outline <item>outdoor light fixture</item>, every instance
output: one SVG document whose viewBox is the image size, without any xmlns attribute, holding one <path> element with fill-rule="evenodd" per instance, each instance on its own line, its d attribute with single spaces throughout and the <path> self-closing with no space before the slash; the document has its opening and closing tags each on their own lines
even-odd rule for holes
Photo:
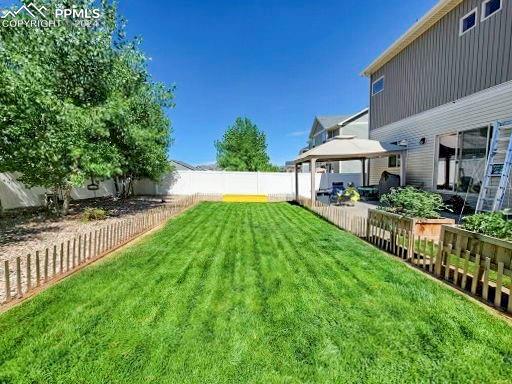
<svg viewBox="0 0 512 384">
<path fill-rule="evenodd" d="M 424 145 L 426 142 L 426 138 L 424 137 L 420 139 L 419 143 L 420 145 Z"/>
</svg>

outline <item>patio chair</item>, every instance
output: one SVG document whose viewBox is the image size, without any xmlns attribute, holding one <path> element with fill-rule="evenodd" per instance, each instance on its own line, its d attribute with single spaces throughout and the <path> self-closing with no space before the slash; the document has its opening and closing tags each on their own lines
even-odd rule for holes
<svg viewBox="0 0 512 384">
<path fill-rule="evenodd" d="M 335 204 L 338 202 L 338 198 L 339 194 L 343 193 L 345 189 L 344 184 L 343 182 L 333 182 L 332 184 L 332 188 L 331 192 L 329 196 L 329 203 L 331 204 Z"/>
</svg>

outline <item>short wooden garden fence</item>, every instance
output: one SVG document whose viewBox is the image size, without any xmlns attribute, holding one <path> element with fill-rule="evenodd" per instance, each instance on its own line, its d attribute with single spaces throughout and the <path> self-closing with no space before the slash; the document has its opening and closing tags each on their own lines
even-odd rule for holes
<svg viewBox="0 0 512 384">
<path fill-rule="evenodd" d="M 404 227 L 403 222 L 386 220 L 377 215 L 367 218 L 342 210 L 338 207 L 326 205 L 320 202 L 311 203 L 309 199 L 301 198 L 296 202 L 321 216 L 336 226 L 365 240 L 377 247 L 400 258 L 409 264 L 454 286 L 458 289 L 479 299 L 489 305 L 512 314 L 512 300 L 509 295 L 512 290 L 512 246 L 511 242 L 499 241 L 495 242 L 493 247 L 483 243 L 479 236 L 470 237 L 463 231 L 453 226 L 444 225 L 439 241 L 425 237 L 415 236 L 410 226 Z"/>
<path fill-rule="evenodd" d="M 0 259 L 0 304 L 7 304 L 13 300 L 20 299 L 60 279 L 77 271 L 86 265 L 100 258 L 163 223 L 199 202 L 208 201 L 222 201 L 222 196 L 217 194 L 196 194 L 187 196 L 180 196 L 174 201 L 159 207 L 147 210 L 143 214 L 120 220 L 114 223 L 102 225 L 98 222 L 98 227 L 93 231 L 78 234 L 70 239 L 14 259 Z M 286 201 L 293 201 L 293 195 L 270 194 L 268 200 L 273 202 Z"/>
<path fill-rule="evenodd" d="M 200 201 L 211 200 L 219 200 L 218 196 L 197 194 L 180 198 L 175 201 L 159 207 L 150 209 L 139 215 L 117 221 L 113 223 L 102 225 L 98 223 L 98 227 L 92 231 L 78 234 L 72 238 L 26 255 L 26 256 L 13 259 L 5 259 L 0 261 L 0 268 L 2 272 L 0 283 L 0 303 L 5 304 L 16 299 L 20 299 L 49 284 L 77 271 L 85 265 L 103 257 L 107 254 L 180 213 Z"/>
</svg>

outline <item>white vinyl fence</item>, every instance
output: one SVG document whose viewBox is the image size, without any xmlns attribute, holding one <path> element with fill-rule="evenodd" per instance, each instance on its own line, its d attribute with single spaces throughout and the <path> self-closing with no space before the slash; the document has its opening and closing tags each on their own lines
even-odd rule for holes
<svg viewBox="0 0 512 384">
<path fill-rule="evenodd" d="M 146 180 L 135 182 L 135 194 L 140 195 L 190 195 L 198 193 L 207 194 L 253 194 L 276 195 L 295 195 L 295 173 L 242 172 L 206 171 L 176 171 L 169 174 L 158 184 Z M 323 189 L 331 187 L 332 183 L 342 181 L 346 184 L 353 182 L 359 186 L 361 182 L 361 176 L 358 172 L 354 174 L 316 174 L 316 189 Z M 299 195 L 306 197 L 310 197 L 310 173 L 299 173 Z"/>
<path fill-rule="evenodd" d="M 175 171 L 165 176 L 161 183 L 155 183 L 148 180 L 135 181 L 134 186 L 135 195 L 150 195 L 165 196 L 174 195 L 189 196 L 195 194 L 242 194 L 295 195 L 295 173 L 241 172 L 205 171 Z M 4 209 L 41 206 L 44 202 L 44 194 L 51 191 L 39 187 L 27 188 L 17 180 L 15 174 L 5 173 L 0 173 L 0 200 Z M 85 187 L 72 189 L 72 199 L 77 200 L 99 197 L 112 196 L 115 192 L 114 184 L 112 180 L 101 181 L 97 191 L 90 191 Z M 329 188 L 333 182 L 343 181 L 347 185 L 350 181 L 359 186 L 361 180 L 361 173 L 345 174 L 316 174 L 316 190 Z M 310 197 L 310 173 L 299 173 L 299 191 L 301 196 Z"/>
<path fill-rule="evenodd" d="M 16 175 L 9 173 L 0 173 L 0 200 L 3 208 L 7 209 L 42 206 L 44 203 L 44 194 L 51 191 L 44 188 L 37 187 L 31 188 L 27 188 L 20 182 L 16 179 Z M 107 180 L 100 183 L 98 191 L 89 191 L 85 186 L 81 188 L 74 188 L 71 195 L 72 199 L 77 200 L 85 199 L 89 198 L 109 196 L 114 194 L 115 190 L 114 184 L 112 180 Z"/>
</svg>

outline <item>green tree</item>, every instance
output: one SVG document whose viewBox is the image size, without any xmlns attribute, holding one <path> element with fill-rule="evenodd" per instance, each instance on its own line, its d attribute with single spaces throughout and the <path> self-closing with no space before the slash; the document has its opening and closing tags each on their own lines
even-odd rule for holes
<svg viewBox="0 0 512 384">
<path fill-rule="evenodd" d="M 265 133 L 259 130 L 258 127 L 247 118 L 238 117 L 233 125 L 228 128 L 221 140 L 214 143 L 217 150 L 217 164 L 222 169 L 232 171 L 275 171 L 276 169 L 270 162 L 267 150 L 266 138 Z"/>
<path fill-rule="evenodd" d="M 135 41 L 124 45 L 120 48 L 115 63 L 114 76 L 117 80 L 112 83 L 112 96 L 109 101 L 111 105 L 110 110 L 115 111 L 108 122 L 111 139 L 121 156 L 121 163 L 120 172 L 113 177 L 120 196 L 125 197 L 130 193 L 133 180 L 146 178 L 157 181 L 170 169 L 167 159 L 167 151 L 171 141 L 171 136 L 170 122 L 165 113 L 165 108 L 173 107 L 174 87 L 167 87 L 162 84 L 152 82 L 149 77 L 146 66 L 146 58 L 138 47 L 140 41 Z"/>
<path fill-rule="evenodd" d="M 153 179 L 160 177 L 167 168 L 166 152 L 170 141 L 169 122 L 162 109 L 172 105 L 172 89 L 152 82 L 147 72 L 146 60 L 136 43 L 125 42 L 124 25 L 119 17 L 115 6 L 105 1 L 74 0 L 73 4 L 82 8 L 101 8 L 101 17 L 95 27 L 85 28 L 71 20 L 63 21 L 60 26 L 40 29 L 31 27 L 1 28 L 0 36 L 0 171 L 21 172 L 20 180 L 28 186 L 42 186 L 63 194 L 63 213 L 68 211 L 71 187 L 82 185 L 90 178 L 102 179 L 114 177 L 149 177 Z M 52 0 L 43 3 L 50 13 L 62 2 Z"/>
</svg>

